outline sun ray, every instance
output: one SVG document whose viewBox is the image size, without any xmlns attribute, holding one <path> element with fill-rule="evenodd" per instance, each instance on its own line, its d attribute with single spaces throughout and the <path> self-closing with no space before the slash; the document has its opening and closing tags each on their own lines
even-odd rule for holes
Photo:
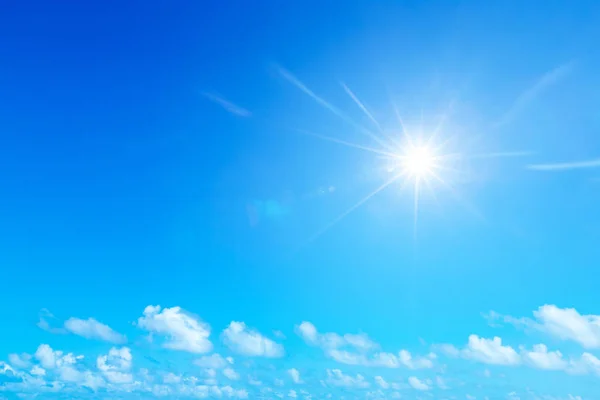
<svg viewBox="0 0 600 400">
<path fill-rule="evenodd" d="M 392 146 L 384 141 L 372 132 L 358 124 L 339 110 L 339 109 L 328 102 L 316 94 L 301 81 L 290 72 L 281 67 L 278 67 L 278 71 L 282 76 L 284 78 L 325 108 L 362 133 L 368 136 L 383 147 L 389 150 L 393 150 Z"/>
<path fill-rule="evenodd" d="M 380 124 L 379 123 L 363 104 L 346 84 L 342 82 L 340 82 L 341 85 L 346 92 L 363 112 L 373 123 L 377 128 L 380 132 L 382 132 L 382 128 Z"/>
<path fill-rule="evenodd" d="M 482 212 L 480 211 L 470 203 L 465 200 L 452 185 L 445 181 L 436 173 L 432 173 L 432 177 L 435 179 L 450 192 L 454 199 L 458 201 L 463 207 L 482 221 L 486 222 L 486 219 Z"/>
<path fill-rule="evenodd" d="M 306 244 L 311 243 L 338 223 L 348 215 L 366 202 L 381 191 L 399 179 L 403 174 L 397 174 L 388 180 L 383 184 L 367 195 L 360 200 L 347 210 L 325 226 L 307 240 Z"/>
<path fill-rule="evenodd" d="M 396 156 L 394 153 L 383 151 L 373 148 L 335 138 L 319 134 L 304 130 L 297 129 L 296 131 L 302 134 L 318 138 L 322 140 L 328 141 L 344 145 L 350 147 L 366 151 L 385 156 L 392 157 Z"/>
<path fill-rule="evenodd" d="M 442 115 L 436 127 L 433 131 L 429 137 L 427 142 L 427 146 L 430 146 L 434 141 L 442 130 L 443 127 L 448 117 L 452 110 L 454 104 L 456 100 L 452 99 L 449 103 L 447 109 Z M 450 139 L 449 137 L 445 142 L 449 141 Z"/>
</svg>

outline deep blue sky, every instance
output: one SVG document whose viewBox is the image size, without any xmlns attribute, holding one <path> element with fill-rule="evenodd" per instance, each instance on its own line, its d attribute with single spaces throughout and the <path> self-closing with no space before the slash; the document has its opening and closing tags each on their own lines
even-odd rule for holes
<svg viewBox="0 0 600 400">
<path fill-rule="evenodd" d="M 132 365 L 112 368 L 141 383 L 150 358 L 158 360 L 150 371 L 160 378 L 170 371 L 188 378 L 203 373 L 192 361 L 211 351 L 236 358 L 239 380 L 205 382 L 205 386 L 246 390 L 250 397 L 294 393 L 305 400 L 340 394 L 334 371 L 363 376 L 369 387 L 355 380 L 344 389 L 347 397 L 417 398 L 421 395 L 496 398 L 553 395 L 555 399 L 597 398 L 600 369 L 581 354 L 600 356 L 597 275 L 600 186 L 599 75 L 600 4 L 593 1 L 465 1 L 293 2 L 285 1 L 77 2 L 8 1 L 0 14 L 0 264 L 1 268 L 0 357 L 13 371 L 0 376 L 0 396 L 47 391 L 31 383 L 33 365 L 45 365 L 40 356 L 12 365 L 8 354 L 35 353 L 40 344 L 86 356 L 74 369 L 104 381 L 92 390 L 82 377 L 67 379 L 60 368 L 47 363 L 44 385 L 61 381 L 61 391 L 82 391 L 91 397 L 111 391 L 160 394 L 148 384 L 125 390 L 95 362 L 113 346 L 131 349 Z M 409 133 L 428 138 L 446 113 L 437 141 L 450 140 L 448 147 L 464 156 L 456 171 L 439 172 L 454 188 L 438 184 L 422 194 L 415 231 L 412 185 L 392 184 L 321 234 L 322 229 L 389 178 L 384 161 L 374 154 L 298 133 L 300 129 L 374 148 L 379 145 L 294 84 L 285 71 L 355 122 L 377 133 L 376 127 L 339 84 L 343 81 L 366 106 L 388 135 L 403 136 L 392 105 L 396 105 Z M 138 321 L 147 305 L 159 305 L 211 325 L 214 350 L 172 349 L 174 324 L 158 327 Z M 306 320 L 322 332 L 366 334 L 386 353 L 405 349 L 431 362 L 420 370 L 405 361 L 400 368 L 373 367 L 374 350 L 348 341 L 334 347 L 298 328 Z M 282 345 L 285 355 L 261 351 L 250 354 L 228 343 L 223 330 L 233 321 L 244 321 L 250 330 Z M 483 359 L 468 335 L 491 340 L 497 335 L 516 355 Z M 124 342 L 104 333 L 85 334 L 64 322 L 74 317 L 84 324 L 91 317 L 128 338 Z M 565 360 L 546 371 L 526 354 L 541 342 Z M 275 385 L 293 367 L 301 373 L 303 384 Z M 477 157 L 498 152 L 529 152 L 516 157 Z M 350 361 L 331 351 L 342 349 L 365 359 Z M 168 397 L 189 395 L 171 381 Z M 262 374 L 262 385 L 250 385 L 245 376 Z M 457 347 L 453 358 L 439 346 L 446 342 Z M 375 376 L 407 387 L 384 387 Z M 492 310 L 502 314 L 496 318 L 482 318 Z M 51 325 L 38 327 L 39 314 Z"/>
</svg>

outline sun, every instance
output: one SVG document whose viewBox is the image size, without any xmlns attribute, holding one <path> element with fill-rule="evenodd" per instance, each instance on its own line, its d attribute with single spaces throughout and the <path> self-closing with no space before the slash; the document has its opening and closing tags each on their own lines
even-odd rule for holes
<svg viewBox="0 0 600 400">
<path fill-rule="evenodd" d="M 416 179 L 421 179 L 432 175 L 436 168 L 436 157 L 432 150 L 427 146 L 417 146 L 411 145 L 406 147 L 408 147 L 400 158 L 400 162 L 402 169 L 406 175 L 408 175 Z"/>
</svg>

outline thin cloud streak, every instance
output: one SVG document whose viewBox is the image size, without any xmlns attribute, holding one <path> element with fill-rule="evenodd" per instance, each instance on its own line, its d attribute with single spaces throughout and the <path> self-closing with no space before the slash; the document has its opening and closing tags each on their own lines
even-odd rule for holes
<svg viewBox="0 0 600 400">
<path fill-rule="evenodd" d="M 543 92 L 546 88 L 556 83 L 561 79 L 571 73 L 575 65 L 575 61 L 572 61 L 557 67 L 543 75 L 537 80 L 535 84 L 527 89 L 519 95 L 509 110 L 495 123 L 494 127 L 498 128 L 511 122 L 522 110 L 524 108 Z"/>
<path fill-rule="evenodd" d="M 248 110 L 233 103 L 227 100 L 222 97 L 215 94 L 207 93 L 206 92 L 202 94 L 209 100 L 219 105 L 229 112 L 235 115 L 242 117 L 249 117 L 253 114 Z"/>
<path fill-rule="evenodd" d="M 577 169 L 596 168 L 600 167 L 600 159 L 596 159 L 592 160 L 588 160 L 571 162 L 561 163 L 541 164 L 531 165 L 527 166 L 528 169 L 542 171 L 556 171 Z"/>
<path fill-rule="evenodd" d="M 475 154 L 468 157 L 471 158 L 475 159 L 479 158 L 492 158 L 515 157 L 523 157 L 530 156 L 535 154 L 535 152 L 529 151 L 515 151 L 513 152 L 501 152 L 489 153 Z"/>
</svg>

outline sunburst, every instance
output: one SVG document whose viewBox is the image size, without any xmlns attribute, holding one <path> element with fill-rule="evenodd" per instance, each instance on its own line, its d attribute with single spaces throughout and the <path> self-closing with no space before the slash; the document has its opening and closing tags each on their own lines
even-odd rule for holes
<svg viewBox="0 0 600 400">
<path fill-rule="evenodd" d="M 380 192 L 396 182 L 401 181 L 401 189 L 412 185 L 414 200 L 414 228 L 416 232 L 420 193 L 424 186 L 430 188 L 435 181 L 456 194 L 453 186 L 449 184 L 445 173 L 453 170 L 450 165 L 451 160 L 462 158 L 489 158 L 522 156 L 530 154 L 529 152 L 505 152 L 467 155 L 447 152 L 444 148 L 449 139 L 437 147 L 434 143 L 442 131 L 447 112 L 440 120 L 435 130 L 428 136 L 423 135 L 413 136 L 407 130 L 395 104 L 392 104 L 400 126 L 398 135 L 392 136 L 385 133 L 381 125 L 364 104 L 346 84 L 341 84 L 343 89 L 371 122 L 379 133 L 377 134 L 357 123 L 340 110 L 319 96 L 291 73 L 283 68 L 278 68 L 281 76 L 313 99 L 320 105 L 334 114 L 356 130 L 365 135 L 377 145 L 376 147 L 355 143 L 349 141 L 299 129 L 300 133 L 363 151 L 369 152 L 387 161 L 388 169 L 392 176 L 381 185 L 358 201 L 351 207 L 329 223 L 312 237 L 309 242 L 315 239 Z"/>
</svg>

